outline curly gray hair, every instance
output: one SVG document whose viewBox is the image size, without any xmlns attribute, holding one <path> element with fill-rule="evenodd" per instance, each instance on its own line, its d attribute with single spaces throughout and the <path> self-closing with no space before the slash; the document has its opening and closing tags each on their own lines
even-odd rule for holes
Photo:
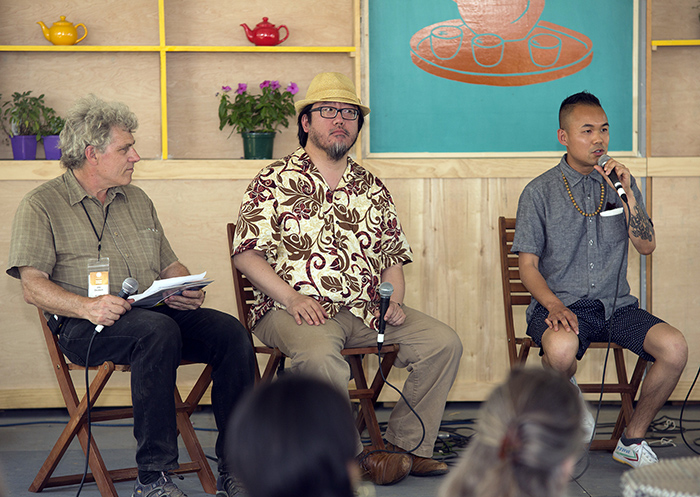
<svg viewBox="0 0 700 497">
<path fill-rule="evenodd" d="M 68 169 L 79 169 L 85 164 L 85 150 L 88 145 L 92 145 L 102 153 L 111 142 L 111 128 L 120 128 L 131 133 L 138 128 L 138 121 L 135 115 L 125 104 L 118 102 L 106 102 L 92 94 L 86 97 L 79 99 L 68 112 L 64 128 L 60 134 L 60 147 L 62 151 L 61 164 Z"/>
</svg>

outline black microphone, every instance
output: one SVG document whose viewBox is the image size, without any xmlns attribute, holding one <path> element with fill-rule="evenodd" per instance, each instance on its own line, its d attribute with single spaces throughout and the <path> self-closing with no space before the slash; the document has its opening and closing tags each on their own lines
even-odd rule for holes
<svg viewBox="0 0 700 497">
<path fill-rule="evenodd" d="M 139 286 L 138 282 L 135 278 L 129 277 L 123 281 L 121 289 L 117 296 L 124 299 L 128 298 L 129 296 L 137 291 Z M 95 328 L 95 332 L 101 332 L 105 326 L 101 325 L 97 325 Z"/>
<path fill-rule="evenodd" d="M 613 168 L 608 175 L 616 190 L 621 199 L 626 203 L 628 202 L 627 196 L 616 173 Z M 605 164 L 612 158 L 606 154 L 602 154 L 598 159 L 598 165 L 602 168 L 604 168 Z"/>
<path fill-rule="evenodd" d="M 385 316 L 390 304 L 390 298 L 393 293 L 394 289 L 392 284 L 388 282 L 384 282 L 379 285 L 378 290 L 380 297 L 379 320 L 377 342 L 379 350 L 382 346 L 384 341 L 385 326 L 386 328 Z"/>
</svg>

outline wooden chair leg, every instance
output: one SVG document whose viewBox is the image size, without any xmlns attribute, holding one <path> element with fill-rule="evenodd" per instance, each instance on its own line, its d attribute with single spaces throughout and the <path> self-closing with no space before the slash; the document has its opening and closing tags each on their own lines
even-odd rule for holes
<svg viewBox="0 0 700 497">
<path fill-rule="evenodd" d="M 87 395 L 78 404 L 78 398 L 67 370 L 63 373 L 69 378 L 65 385 L 70 385 L 64 393 L 67 408 L 70 415 L 70 419 L 29 488 L 31 492 L 39 492 L 46 488 L 81 482 L 82 475 L 71 475 L 52 478 L 52 475 L 73 439 L 77 436 L 84 453 L 87 453 L 88 433 L 86 413 L 87 409 Z M 90 449 L 89 465 L 92 472 L 90 481 L 95 481 L 102 495 L 118 497 L 116 491 L 100 453 L 96 443 L 93 437 Z M 94 407 L 96 401 L 115 369 L 113 363 L 105 363 L 98 371 L 90 386 L 90 408 Z"/>
<path fill-rule="evenodd" d="M 197 404 L 184 403 L 176 386 L 175 393 L 175 401 L 177 408 L 176 418 L 178 431 L 182 439 L 191 460 L 191 463 L 182 463 L 178 469 L 173 472 L 184 473 L 195 472 L 199 478 L 205 493 L 216 494 L 216 480 L 203 450 L 194 430 L 190 416 Z M 193 399 L 204 394 L 199 390 L 194 393 Z M 193 395 L 191 391 L 188 399 Z M 207 368 L 212 369 L 208 365 Z M 211 375 L 207 375 L 209 379 Z"/>
</svg>

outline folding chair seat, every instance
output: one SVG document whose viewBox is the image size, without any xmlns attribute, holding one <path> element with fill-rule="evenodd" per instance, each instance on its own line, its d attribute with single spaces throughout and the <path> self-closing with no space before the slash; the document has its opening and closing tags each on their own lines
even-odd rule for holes
<svg viewBox="0 0 700 497">
<path fill-rule="evenodd" d="M 500 243 L 500 251 L 507 344 L 510 366 L 513 368 L 526 362 L 530 348 L 538 347 L 528 336 L 516 337 L 513 313 L 514 306 L 529 306 L 532 297 L 520 279 L 518 255 L 511 253 L 517 219 L 500 216 L 498 224 Z M 603 385 L 603 393 L 620 394 L 621 405 L 617 420 L 610 439 L 594 439 L 591 445 L 591 450 L 614 450 L 619 439 L 632 416 L 634 409 L 634 400 L 642 380 L 647 361 L 638 357 L 632 376 L 628 379 L 624 355 L 624 348 L 614 343 L 609 345 L 612 350 L 616 369 L 617 382 L 609 383 L 579 383 L 578 385 L 582 392 L 599 394 Z M 609 346 L 606 342 L 592 342 L 589 348 L 605 349 Z"/>
<path fill-rule="evenodd" d="M 79 484 L 83 475 L 52 476 L 73 439 L 77 437 L 84 453 L 87 453 L 88 434 L 87 417 L 87 395 L 79 398 L 69 370 L 83 370 L 86 368 L 67 362 L 58 344 L 57 336 L 51 332 L 40 309 L 39 316 L 44 336 L 62 396 L 65 402 L 70 418 L 62 433 L 29 488 L 30 492 L 40 492 L 46 488 Z M 190 417 L 199 404 L 211 381 L 211 367 L 207 364 L 188 396 L 184 402 L 176 386 L 175 393 L 177 427 L 192 462 L 184 462 L 172 473 L 197 473 L 205 493 L 216 494 L 216 481 L 203 450 L 197 438 Z M 95 482 L 102 496 L 118 497 L 113 482 L 137 479 L 138 471 L 136 467 L 121 469 L 107 469 L 93 432 L 90 447 L 89 464 L 91 471 L 86 478 L 86 482 Z M 114 372 L 130 372 L 129 366 L 115 364 L 107 360 L 100 366 L 90 368 L 97 372 L 89 387 L 91 409 L 93 409 L 108 381 Z M 95 423 L 120 419 L 133 418 L 133 407 L 91 410 L 91 422 Z M 190 364 L 184 360 L 181 364 Z"/>
<path fill-rule="evenodd" d="M 399 344 L 384 344 L 381 351 L 381 363 L 369 386 L 363 364 L 364 355 L 373 355 L 379 352 L 376 346 L 342 349 L 341 353 L 350 364 L 352 376 L 355 384 L 353 388 L 349 388 L 349 395 L 351 400 L 359 401 L 360 408 L 356 418 L 356 427 L 361 435 L 367 427 L 373 449 L 384 449 L 385 447 L 374 408 L 385 382 L 393 365 L 399 350 Z M 272 380 L 276 373 L 282 370 L 286 356 L 277 348 L 255 345 L 252 333 L 247 324 L 248 313 L 254 301 L 253 285 L 235 266 L 231 257 L 231 265 L 239 319 L 248 332 L 255 351 L 255 367 L 256 383 L 267 382 Z M 262 375 L 260 373 L 257 354 L 265 354 L 269 356 Z M 235 228 L 235 223 L 228 223 L 227 228 L 229 247 L 232 247 Z"/>
</svg>

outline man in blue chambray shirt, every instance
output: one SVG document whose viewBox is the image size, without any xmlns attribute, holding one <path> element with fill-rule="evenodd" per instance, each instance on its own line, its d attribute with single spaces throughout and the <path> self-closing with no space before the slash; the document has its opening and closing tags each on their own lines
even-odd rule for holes
<svg viewBox="0 0 700 497">
<path fill-rule="evenodd" d="M 657 457 L 643 438 L 654 417 L 674 390 L 687 361 L 687 344 L 681 332 L 639 307 L 638 299 L 632 295 L 626 278 L 628 238 L 641 255 L 651 254 L 656 246 L 654 229 L 645 209 L 642 195 L 627 167 L 613 159 L 599 166 L 599 158 L 608 152 L 609 128 L 607 117 L 598 99 L 590 93 L 582 92 L 566 98 L 560 106 L 558 140 L 567 149 L 559 164 L 530 182 L 520 196 L 513 252 L 518 253 L 522 281 L 534 298 L 527 312 L 528 334 L 540 346 L 544 364 L 571 378 L 573 383 L 578 360 L 582 357 L 591 341 L 611 340 L 653 363 L 643 384 L 637 408 L 613 454 L 615 460 L 636 467 L 657 462 Z M 614 170 L 628 198 L 625 204 L 618 195 L 609 176 Z M 592 416 L 588 412 L 589 438 L 594 427 Z"/>
</svg>

